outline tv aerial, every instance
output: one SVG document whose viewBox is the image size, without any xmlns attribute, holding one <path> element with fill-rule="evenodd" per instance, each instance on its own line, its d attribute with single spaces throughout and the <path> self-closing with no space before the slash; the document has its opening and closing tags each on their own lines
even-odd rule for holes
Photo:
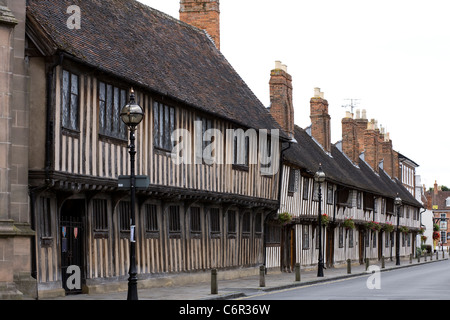
<svg viewBox="0 0 450 320">
<path fill-rule="evenodd" d="M 351 112 L 353 115 L 353 109 L 358 106 L 357 105 L 361 99 L 343 99 L 346 101 L 350 101 L 350 103 L 348 104 L 342 105 L 343 108 L 347 108 L 349 107 L 351 108 Z"/>
</svg>

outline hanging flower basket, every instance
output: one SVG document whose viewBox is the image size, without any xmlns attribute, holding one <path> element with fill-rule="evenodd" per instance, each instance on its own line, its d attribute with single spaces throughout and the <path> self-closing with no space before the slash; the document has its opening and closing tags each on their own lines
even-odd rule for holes
<svg viewBox="0 0 450 320">
<path fill-rule="evenodd" d="M 438 231 L 434 231 L 436 232 L 433 232 L 433 240 L 439 240 L 440 238 L 440 233 Z"/>
<path fill-rule="evenodd" d="M 400 226 L 399 229 L 399 231 L 406 234 L 407 233 L 409 233 L 409 229 L 408 228 L 404 226 Z"/>
<path fill-rule="evenodd" d="M 285 225 L 291 222 L 292 218 L 292 216 L 291 214 L 287 212 L 283 212 L 278 215 L 278 220 L 281 224 Z"/>
<path fill-rule="evenodd" d="M 421 239 L 421 241 L 425 243 L 427 239 L 427 236 L 423 236 L 422 234 Z"/>
<path fill-rule="evenodd" d="M 433 224 L 433 231 L 440 231 L 440 228 L 438 224 Z"/>
<path fill-rule="evenodd" d="M 346 218 L 343 224 L 344 226 L 347 230 L 349 229 L 353 229 L 355 228 L 355 224 L 352 218 L 347 218 L 347 220 Z"/>
<path fill-rule="evenodd" d="M 327 214 L 322 214 L 321 220 L 321 224 L 324 226 L 327 226 L 329 223 L 329 218 Z"/>
<path fill-rule="evenodd" d="M 423 235 L 425 230 L 425 228 L 424 227 L 420 227 L 419 232 L 418 230 L 418 234 L 419 234 Z"/>
<path fill-rule="evenodd" d="M 370 221 L 366 223 L 366 228 L 374 231 L 379 231 L 381 230 L 381 226 L 378 222 L 372 221 Z"/>
<path fill-rule="evenodd" d="M 393 223 L 388 223 L 390 222 L 386 223 L 383 227 L 383 229 L 386 233 L 390 233 L 393 232 L 394 228 L 395 227 L 391 224 Z"/>
</svg>

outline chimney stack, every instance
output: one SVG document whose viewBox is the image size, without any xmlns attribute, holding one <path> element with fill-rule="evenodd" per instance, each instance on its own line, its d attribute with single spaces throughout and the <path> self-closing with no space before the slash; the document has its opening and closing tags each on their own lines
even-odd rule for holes
<svg viewBox="0 0 450 320">
<path fill-rule="evenodd" d="M 331 118 L 328 112 L 328 101 L 324 99 L 324 93 L 320 91 L 320 88 L 314 88 L 314 97 L 311 98 L 310 103 L 311 132 L 312 137 L 318 142 L 319 142 L 326 151 L 329 152 L 331 151 L 331 137 L 330 120 Z"/>
<path fill-rule="evenodd" d="M 275 64 L 275 68 L 271 71 L 271 75 L 269 83 L 270 87 L 270 112 L 273 117 L 285 132 L 289 134 L 290 138 L 294 136 L 294 112 L 292 98 L 292 77 L 287 72 L 287 66 L 276 60 Z"/>
<path fill-rule="evenodd" d="M 180 0 L 180 20 L 194 26 L 206 31 L 213 40 L 218 50 L 220 50 L 220 7 L 219 0 Z"/>
</svg>

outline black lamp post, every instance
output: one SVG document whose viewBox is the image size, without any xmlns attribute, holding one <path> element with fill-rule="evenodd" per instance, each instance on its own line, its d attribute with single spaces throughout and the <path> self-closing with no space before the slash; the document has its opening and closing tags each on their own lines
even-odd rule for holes
<svg viewBox="0 0 450 320">
<path fill-rule="evenodd" d="M 396 243 L 396 265 L 400 265 L 400 243 L 399 245 L 400 239 L 399 224 L 400 212 L 400 208 L 402 204 L 402 201 L 398 194 L 397 195 L 394 201 L 394 203 L 396 208 L 397 220 L 397 224 Z"/>
<path fill-rule="evenodd" d="M 131 218 L 130 227 L 130 263 L 128 285 L 128 291 L 127 300 L 138 300 L 137 287 L 136 249 L 135 230 L 135 192 L 136 188 L 135 185 L 136 181 L 135 170 L 135 134 L 136 128 L 142 120 L 144 116 L 144 111 L 135 101 L 134 90 L 131 88 L 130 96 L 130 100 L 128 104 L 124 106 L 120 113 L 121 120 L 128 126 L 130 133 L 130 143 L 129 147 L 130 161 L 130 167 L 131 171 L 130 178 L 131 203 L 130 208 L 130 214 Z"/>
<path fill-rule="evenodd" d="M 322 170 L 321 164 L 319 164 L 319 168 L 314 177 L 315 181 L 319 184 L 318 187 L 318 197 L 319 201 L 318 212 L 318 226 L 319 230 L 318 234 L 319 240 L 319 252 L 318 271 L 317 276 L 319 277 L 323 277 L 324 275 L 323 273 L 324 265 L 322 247 L 322 211 L 321 205 L 322 199 L 321 185 L 325 180 L 325 174 Z"/>
</svg>

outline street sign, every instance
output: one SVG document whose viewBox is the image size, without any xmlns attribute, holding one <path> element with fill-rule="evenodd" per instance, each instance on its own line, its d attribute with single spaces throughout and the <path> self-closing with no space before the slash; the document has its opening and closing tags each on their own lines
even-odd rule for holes
<svg viewBox="0 0 450 320">
<path fill-rule="evenodd" d="M 150 183 L 149 178 L 148 176 L 142 175 L 137 175 L 135 181 L 136 181 L 135 185 L 136 189 L 147 189 Z M 130 180 L 130 175 L 122 175 L 118 177 L 118 188 L 121 190 L 126 190 L 130 189 L 131 185 Z"/>
</svg>

